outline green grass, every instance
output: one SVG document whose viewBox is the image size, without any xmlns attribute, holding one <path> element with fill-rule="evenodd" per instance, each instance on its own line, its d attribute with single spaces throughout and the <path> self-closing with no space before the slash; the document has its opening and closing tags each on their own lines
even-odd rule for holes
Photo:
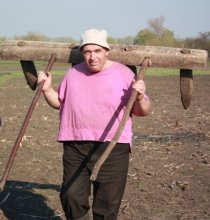
<svg viewBox="0 0 210 220">
<path fill-rule="evenodd" d="M 7 81 L 13 77 L 14 78 L 20 77 L 22 75 L 18 72 L 14 72 L 12 73 L 3 73 L 1 74 L 0 72 L 0 85 L 2 85 L 7 82 Z"/>
<path fill-rule="evenodd" d="M 145 75 L 152 76 L 171 76 L 178 75 L 179 77 L 180 71 L 179 69 L 160 68 L 148 68 L 145 73 Z M 210 69 L 208 70 L 193 70 L 193 75 L 210 75 Z"/>
<path fill-rule="evenodd" d="M 179 70 L 177 69 L 156 68 L 148 68 L 145 72 L 145 76 L 168 76 L 177 75 L 179 74 Z"/>
<path fill-rule="evenodd" d="M 12 78 L 24 77 L 21 68 L 19 61 L 14 61 L 0 60 L 0 85 L 2 85 Z M 151 68 L 153 67 L 149 68 L 145 71 L 145 76 L 179 76 L 179 69 L 158 68 Z M 58 75 L 62 76 L 65 72 L 69 66 L 69 64 L 62 64 L 56 63 L 53 67 L 52 71 L 53 75 Z M 47 65 L 47 62 L 41 61 L 36 61 L 35 64 L 37 71 L 40 70 L 44 70 L 46 65 Z M 206 70 L 193 70 L 193 75 L 210 75 L 210 69 Z"/>
<path fill-rule="evenodd" d="M 24 77 L 21 66 L 19 61 L 4 60 L 0 60 L 0 85 L 6 84 L 5 83 L 9 80 L 15 78 L 17 78 Z M 53 75 L 63 75 L 68 67 L 70 65 L 68 64 L 63 64 L 55 63 L 52 70 Z M 36 61 L 34 62 L 37 71 L 42 70 L 44 70 L 47 64 L 47 62 L 41 61 Z"/>
<path fill-rule="evenodd" d="M 210 69 L 206 70 L 195 70 L 194 69 L 193 74 L 198 75 L 210 75 Z"/>
<path fill-rule="evenodd" d="M 8 80 L 10 80 L 14 78 L 19 78 L 24 77 L 24 76 L 23 72 L 19 71 L 12 71 L 10 72 L 0 73 L 0 86 L 5 84 Z M 53 71 L 53 75 L 57 75 L 60 76 L 58 75 L 62 76 L 64 73 L 64 71 Z"/>
</svg>

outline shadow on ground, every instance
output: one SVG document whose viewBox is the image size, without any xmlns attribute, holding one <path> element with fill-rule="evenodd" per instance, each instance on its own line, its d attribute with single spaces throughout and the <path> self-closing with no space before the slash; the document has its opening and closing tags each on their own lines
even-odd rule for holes
<svg viewBox="0 0 210 220">
<path fill-rule="evenodd" d="M 60 186 L 51 184 L 43 184 L 32 182 L 10 181 L 8 181 L 5 187 L 3 192 L 0 193 L 0 207 L 2 214 L 4 214 L 5 218 L 12 220 L 19 220 L 42 219 L 53 219 L 60 220 L 59 213 L 56 213 L 56 210 L 52 210 L 47 203 L 47 198 L 40 192 L 51 190 L 59 192 L 60 190 Z M 18 217 L 17 215 L 18 212 Z"/>
</svg>

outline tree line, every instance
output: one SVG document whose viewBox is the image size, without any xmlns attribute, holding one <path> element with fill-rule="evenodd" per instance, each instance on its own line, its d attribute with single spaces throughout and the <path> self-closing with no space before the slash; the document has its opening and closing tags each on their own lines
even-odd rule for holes
<svg viewBox="0 0 210 220">
<path fill-rule="evenodd" d="M 162 16 L 156 18 L 148 20 L 148 27 L 141 30 L 134 36 L 129 36 L 118 38 L 108 37 L 108 42 L 111 44 L 115 44 L 138 45 L 158 46 L 175 47 L 184 48 L 199 49 L 203 49 L 208 51 L 208 54 L 210 54 L 210 32 L 203 32 L 199 33 L 199 36 L 190 38 L 180 39 L 176 38 L 173 31 L 165 27 L 164 24 L 165 18 Z M 42 41 L 49 41 L 69 43 L 79 43 L 79 41 L 74 39 L 70 37 L 65 37 L 51 38 L 42 34 L 34 32 L 29 32 L 25 35 L 19 36 L 14 36 L 14 38 L 12 39 L 19 40 Z M 7 39 L 6 37 L 0 37 L 0 46 L 3 41 Z"/>
</svg>

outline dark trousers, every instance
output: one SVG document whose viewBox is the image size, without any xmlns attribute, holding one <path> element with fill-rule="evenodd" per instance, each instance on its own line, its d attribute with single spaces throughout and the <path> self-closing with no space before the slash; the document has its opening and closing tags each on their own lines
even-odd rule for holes
<svg viewBox="0 0 210 220">
<path fill-rule="evenodd" d="M 79 141 L 75 141 L 71 142 L 64 142 L 63 146 L 64 150 L 63 157 L 63 182 L 60 195 L 61 203 L 67 219 L 80 219 L 87 214 L 90 208 L 89 199 L 91 192 L 91 185 L 90 176 L 94 165 L 109 143 L 107 142 Z M 92 204 L 93 220 L 116 220 L 125 187 L 128 169 L 129 157 L 129 144 L 118 143 L 100 169 L 97 179 L 93 183 L 93 200 Z"/>
</svg>

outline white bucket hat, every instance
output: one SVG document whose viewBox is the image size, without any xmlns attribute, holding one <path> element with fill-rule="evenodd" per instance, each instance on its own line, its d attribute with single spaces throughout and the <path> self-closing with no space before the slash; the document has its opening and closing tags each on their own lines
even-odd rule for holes
<svg viewBox="0 0 210 220">
<path fill-rule="evenodd" d="M 107 42 L 107 32 L 104 30 L 91 29 L 89 30 L 88 30 L 82 34 L 81 38 L 81 42 L 79 48 L 80 50 L 84 45 L 89 44 L 94 44 L 107 48 L 109 51 L 110 49 L 110 47 Z"/>
</svg>

